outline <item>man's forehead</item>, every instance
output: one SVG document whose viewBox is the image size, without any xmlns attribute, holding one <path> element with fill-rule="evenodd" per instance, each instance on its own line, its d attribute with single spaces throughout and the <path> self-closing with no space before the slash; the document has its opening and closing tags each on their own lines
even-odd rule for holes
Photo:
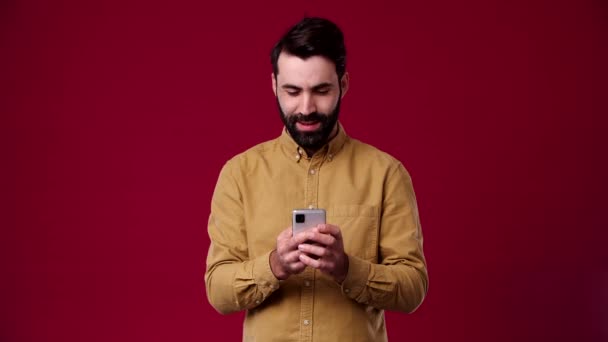
<svg viewBox="0 0 608 342">
<path fill-rule="evenodd" d="M 280 84 L 287 83 L 297 85 L 301 82 L 301 86 L 308 86 L 313 87 L 319 84 L 324 83 L 337 84 L 338 80 L 334 63 L 322 56 L 312 56 L 305 59 L 282 52 L 278 59 L 278 71 L 277 80 Z"/>
</svg>

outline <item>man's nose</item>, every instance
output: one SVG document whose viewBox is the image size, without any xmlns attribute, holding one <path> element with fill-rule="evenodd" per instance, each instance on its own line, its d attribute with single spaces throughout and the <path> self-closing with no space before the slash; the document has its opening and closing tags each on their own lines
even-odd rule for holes
<svg viewBox="0 0 608 342">
<path fill-rule="evenodd" d="M 316 107 L 314 99 L 310 94 L 304 94 L 302 98 L 300 113 L 303 115 L 307 115 L 312 113 L 316 111 Z"/>
</svg>

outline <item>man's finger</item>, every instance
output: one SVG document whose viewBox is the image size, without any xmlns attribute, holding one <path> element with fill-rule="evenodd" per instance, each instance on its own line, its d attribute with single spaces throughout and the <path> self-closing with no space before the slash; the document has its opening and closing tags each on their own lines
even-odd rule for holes
<svg viewBox="0 0 608 342">
<path fill-rule="evenodd" d="M 300 273 L 305 269 L 307 265 L 306 265 L 300 261 L 291 264 L 290 267 L 292 274 L 296 274 Z"/>
<path fill-rule="evenodd" d="M 307 240 L 309 239 L 307 235 L 311 233 L 309 232 L 316 232 L 317 230 L 318 229 L 314 228 L 299 233 L 294 236 L 293 235 L 292 241 L 296 246 L 303 243 Z"/>
<path fill-rule="evenodd" d="M 311 230 L 304 233 L 302 234 L 305 234 L 306 238 L 303 242 L 308 240 L 316 242 L 325 246 L 328 246 L 333 244 L 336 240 L 332 235 L 326 233 L 322 233 L 316 230 Z"/>
<path fill-rule="evenodd" d="M 314 255 L 320 257 L 326 256 L 328 252 L 326 248 L 325 247 L 308 244 L 301 244 L 297 247 L 301 252 L 305 252 L 305 253 Z"/>
<path fill-rule="evenodd" d="M 318 231 L 322 233 L 329 234 L 336 238 L 337 239 L 341 239 L 341 232 L 338 226 L 333 225 L 329 224 L 322 224 L 318 226 Z"/>
<path fill-rule="evenodd" d="M 302 263 L 310 267 L 317 268 L 317 270 L 320 266 L 321 265 L 320 260 L 316 260 L 310 257 L 303 253 L 301 254 L 300 254 L 299 258 Z"/>
<path fill-rule="evenodd" d="M 298 261 L 299 259 L 299 254 L 301 254 L 302 253 L 298 250 L 294 250 L 284 254 L 282 257 L 282 261 L 285 263 L 293 263 Z"/>
</svg>

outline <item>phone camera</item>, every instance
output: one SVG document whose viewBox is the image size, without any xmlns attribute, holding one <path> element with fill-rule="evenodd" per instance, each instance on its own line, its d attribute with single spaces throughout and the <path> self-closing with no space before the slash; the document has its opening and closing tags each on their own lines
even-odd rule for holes
<svg viewBox="0 0 608 342">
<path fill-rule="evenodd" d="M 305 221 L 305 214 L 297 214 L 296 213 L 295 218 L 296 223 L 304 223 Z"/>
</svg>

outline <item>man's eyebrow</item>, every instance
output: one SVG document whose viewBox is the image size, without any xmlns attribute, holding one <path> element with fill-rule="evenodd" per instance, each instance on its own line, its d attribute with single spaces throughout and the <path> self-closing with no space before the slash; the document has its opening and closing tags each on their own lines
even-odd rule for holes
<svg viewBox="0 0 608 342">
<path fill-rule="evenodd" d="M 325 88 L 330 88 L 333 86 L 332 83 L 328 82 L 325 82 L 318 84 L 311 88 L 314 90 L 317 90 Z M 283 89 L 298 90 L 302 90 L 304 88 L 291 84 L 285 84 L 280 87 Z"/>
<path fill-rule="evenodd" d="M 285 84 L 281 86 L 282 89 L 295 90 L 302 90 L 302 88 L 291 84 Z"/>
<path fill-rule="evenodd" d="M 332 84 L 328 82 L 324 82 L 314 86 L 313 89 L 314 90 L 318 90 L 324 88 L 331 88 L 333 86 Z"/>
</svg>

